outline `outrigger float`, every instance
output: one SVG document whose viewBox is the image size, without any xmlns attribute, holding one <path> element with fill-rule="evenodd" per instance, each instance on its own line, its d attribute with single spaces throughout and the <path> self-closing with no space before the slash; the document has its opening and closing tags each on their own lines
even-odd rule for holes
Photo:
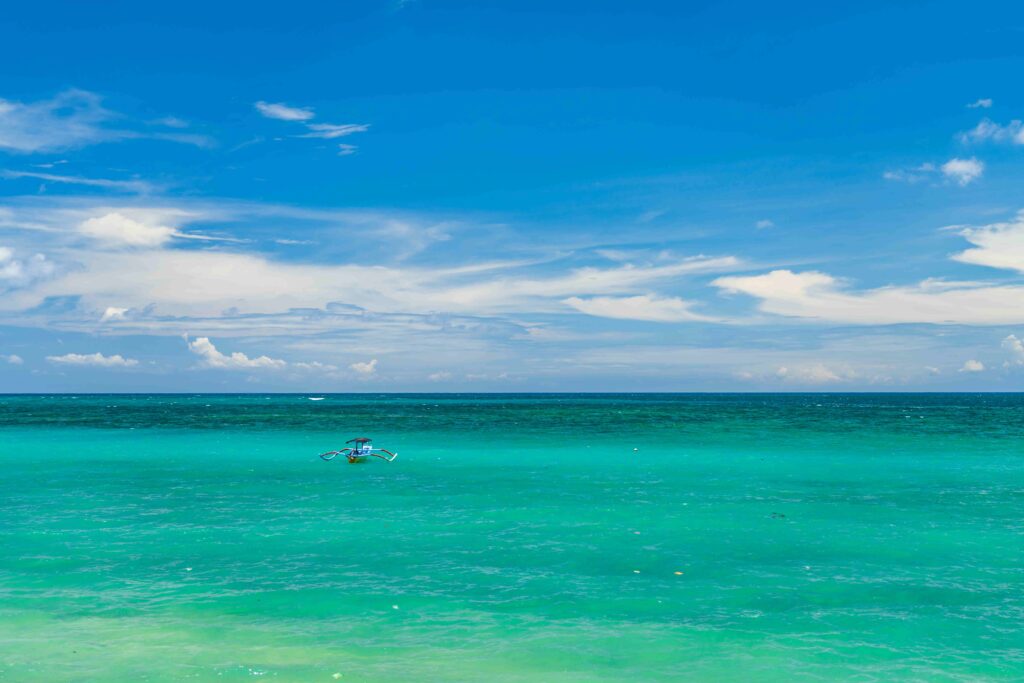
<svg viewBox="0 0 1024 683">
<path fill-rule="evenodd" d="M 361 437 L 347 441 L 346 444 L 354 444 L 354 446 L 347 446 L 341 450 L 328 452 L 320 454 L 320 458 L 326 461 L 330 461 L 339 455 L 345 456 L 350 464 L 365 463 L 368 457 L 376 457 L 391 463 L 397 456 L 397 454 L 382 448 L 376 449 L 372 447 L 371 439 L 365 437 Z"/>
</svg>

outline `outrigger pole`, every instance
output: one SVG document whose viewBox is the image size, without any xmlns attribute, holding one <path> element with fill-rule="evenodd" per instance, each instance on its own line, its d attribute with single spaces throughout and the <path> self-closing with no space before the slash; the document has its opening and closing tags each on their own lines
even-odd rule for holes
<svg viewBox="0 0 1024 683">
<path fill-rule="evenodd" d="M 388 462 L 392 462 L 397 456 L 397 453 L 392 453 L 386 449 L 380 448 L 382 449 L 374 449 L 379 450 L 391 456 L 390 458 L 371 452 L 370 454 L 376 457 L 383 459 Z"/>
</svg>

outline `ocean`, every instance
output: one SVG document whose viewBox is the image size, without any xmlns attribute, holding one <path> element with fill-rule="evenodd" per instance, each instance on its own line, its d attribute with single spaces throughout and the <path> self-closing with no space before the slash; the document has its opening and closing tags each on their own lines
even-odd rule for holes
<svg viewBox="0 0 1024 683">
<path fill-rule="evenodd" d="M 275 395 L 102 395 L 0 396 L 0 680 L 21 683 L 154 681 L 491 681 L 1024 681 L 1024 396 L 1012 394 L 362 395 Z M 359 435 L 400 454 L 396 461 L 355 465 L 316 457 Z"/>
</svg>

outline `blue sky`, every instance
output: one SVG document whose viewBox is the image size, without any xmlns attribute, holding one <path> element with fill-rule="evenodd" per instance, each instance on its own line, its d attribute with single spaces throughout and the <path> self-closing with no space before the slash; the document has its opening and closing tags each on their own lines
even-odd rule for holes
<svg viewBox="0 0 1024 683">
<path fill-rule="evenodd" d="M 23 3 L 0 16 L 0 59 L 19 66 L 0 75 L 0 391 L 594 391 L 1018 390 L 1024 387 L 1024 132 L 1024 8 L 1015 3 L 856 3 L 386 2 L 268 4 Z"/>
</svg>

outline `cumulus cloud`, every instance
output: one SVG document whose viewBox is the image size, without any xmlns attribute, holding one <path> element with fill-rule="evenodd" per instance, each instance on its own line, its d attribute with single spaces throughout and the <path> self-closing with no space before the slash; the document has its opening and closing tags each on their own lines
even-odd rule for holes
<svg viewBox="0 0 1024 683">
<path fill-rule="evenodd" d="M 21 357 L 15 354 L 0 354 L 0 359 L 9 364 L 16 365 L 21 365 L 25 362 Z"/>
<path fill-rule="evenodd" d="M 1004 338 L 1000 346 L 1010 354 L 1014 364 L 1020 365 L 1024 365 L 1024 341 L 1015 335 L 1011 334 Z"/>
<path fill-rule="evenodd" d="M 449 380 L 452 376 L 452 373 L 445 371 L 440 371 L 429 374 L 427 378 L 433 382 L 440 382 Z"/>
<path fill-rule="evenodd" d="M 966 361 L 960 371 L 960 372 L 975 373 L 984 371 L 985 367 L 983 363 L 974 359 Z"/>
<path fill-rule="evenodd" d="M 228 355 L 221 353 L 207 337 L 199 337 L 188 343 L 188 347 L 191 352 L 200 357 L 200 366 L 209 368 L 235 370 L 248 369 L 270 369 L 277 370 L 286 368 L 287 364 L 284 360 L 274 359 L 264 355 L 255 358 L 251 358 L 240 352 L 235 352 Z"/>
<path fill-rule="evenodd" d="M 119 321 L 125 320 L 129 308 L 107 307 L 100 319 L 100 322 Z"/>
<path fill-rule="evenodd" d="M 271 103 L 263 101 L 257 101 L 254 106 L 265 117 L 279 120 L 290 121 L 306 121 L 314 118 L 315 114 L 312 109 L 294 107 L 281 103 Z"/>
<path fill-rule="evenodd" d="M 965 186 L 973 182 L 981 177 L 984 171 L 984 163 L 973 157 L 969 159 L 952 158 L 941 166 L 941 170 L 943 175 L 959 184 L 961 186 Z"/>
<path fill-rule="evenodd" d="M 135 359 L 125 358 L 118 354 L 110 356 L 106 356 L 98 352 L 91 354 L 83 354 L 71 353 L 60 356 L 47 356 L 47 360 L 53 363 L 62 365 L 85 366 L 89 366 L 111 368 L 124 368 L 137 366 L 140 363 Z"/>
<path fill-rule="evenodd" d="M 578 297 L 571 297 L 563 300 L 564 303 L 585 314 L 598 317 L 659 322 L 707 321 L 711 319 L 691 311 L 692 303 L 679 298 L 662 298 L 646 295 L 629 297 L 596 297 L 585 299 Z"/>
<path fill-rule="evenodd" d="M 364 376 L 370 376 L 376 373 L 378 359 L 373 359 L 366 362 L 360 362 L 352 363 L 349 367 L 358 374 Z"/>
<path fill-rule="evenodd" d="M 170 241 L 178 232 L 174 227 L 147 223 L 135 220 L 118 212 L 111 212 L 98 217 L 89 218 L 79 225 L 79 232 L 102 243 L 112 246 L 139 247 L 158 247 Z"/>
<path fill-rule="evenodd" d="M 25 287 L 43 279 L 51 277 L 55 271 L 55 266 L 42 254 L 35 254 L 27 258 L 15 258 L 15 253 L 13 249 L 6 247 L 0 247 L 0 290 L 15 287 Z"/>
<path fill-rule="evenodd" d="M 981 108 L 986 109 L 991 108 L 993 104 L 993 100 L 989 98 L 982 98 L 966 105 L 967 108 L 974 109 Z"/>
<path fill-rule="evenodd" d="M 1003 126 L 987 118 L 979 122 L 973 129 L 959 133 L 957 137 L 964 144 L 988 142 L 1018 144 L 1024 144 L 1024 124 L 1019 120 L 1013 120 Z"/>
</svg>

